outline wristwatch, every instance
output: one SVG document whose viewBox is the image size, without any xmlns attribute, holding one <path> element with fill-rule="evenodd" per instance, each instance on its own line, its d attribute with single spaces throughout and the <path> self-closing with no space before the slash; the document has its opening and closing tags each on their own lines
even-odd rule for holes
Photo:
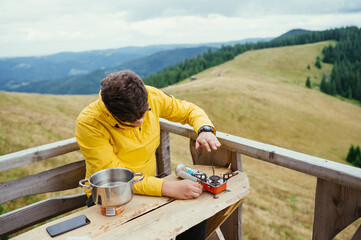
<svg viewBox="0 0 361 240">
<path fill-rule="evenodd" d="M 198 134 L 198 135 L 202 132 L 212 132 L 214 135 L 214 131 L 212 127 L 208 125 L 203 125 L 200 129 L 199 127 Z"/>
</svg>

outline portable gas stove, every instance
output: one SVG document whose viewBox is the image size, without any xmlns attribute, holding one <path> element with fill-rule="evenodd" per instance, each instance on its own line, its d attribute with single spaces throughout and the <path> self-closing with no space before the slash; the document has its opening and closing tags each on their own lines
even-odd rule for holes
<svg viewBox="0 0 361 240">
<path fill-rule="evenodd" d="M 216 195 L 224 191 L 230 192 L 230 189 L 227 189 L 227 181 L 232 177 L 238 174 L 238 172 L 234 172 L 222 174 L 221 176 L 215 175 L 214 168 L 212 165 L 213 174 L 209 177 L 207 177 L 206 173 L 204 173 L 186 166 L 182 164 L 179 164 L 176 170 L 176 175 L 182 178 L 200 182 L 203 186 L 203 189 L 213 194 L 215 199 L 219 197 Z"/>
</svg>

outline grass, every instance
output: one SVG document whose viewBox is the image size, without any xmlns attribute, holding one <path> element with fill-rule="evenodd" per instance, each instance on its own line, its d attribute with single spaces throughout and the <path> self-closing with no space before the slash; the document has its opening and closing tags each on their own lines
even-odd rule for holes
<svg viewBox="0 0 361 240">
<path fill-rule="evenodd" d="M 359 105 L 324 94 L 317 90 L 305 88 L 305 82 L 309 75 L 314 86 L 320 83 L 323 74 L 329 74 L 332 66 L 323 63 L 321 70 L 313 66 L 317 56 L 321 56 L 322 49 L 328 42 L 314 44 L 250 51 L 237 57 L 233 60 L 197 74 L 197 80 L 192 82 L 188 80 L 163 90 L 168 93 L 195 103 L 204 108 L 219 131 L 343 163 L 351 144 L 361 145 L 361 109 Z M 308 175 L 243 156 L 243 169 L 250 179 L 251 191 L 243 206 L 243 223 L 244 239 L 312 239 L 314 199 L 316 179 Z M 74 137 L 75 120 L 78 114 L 87 104 L 96 99 L 97 95 L 85 96 L 60 96 L 10 93 L 0 92 L 0 153 L 3 154 L 43 144 Z M 34 165 L 21 167 L 1 174 L 1 181 L 12 179 L 34 173 L 58 165 L 81 159 L 81 154 L 73 153 L 59 158 L 42 161 Z M 178 163 L 191 164 L 192 160 L 189 151 L 189 139 L 171 134 L 171 148 L 172 170 Z M 336 239 L 350 239 L 353 233 L 360 224 L 360 219 L 338 235 Z M 29 203 L 19 199 L 11 205 L 15 208 Z M 306 69 L 309 64 L 311 69 Z"/>
<path fill-rule="evenodd" d="M 307 45 L 250 51 L 229 62 L 203 72 L 197 75 L 198 80 L 193 82 L 185 81 L 181 84 L 165 89 L 166 92 L 195 103 L 205 109 L 218 130 L 242 137 L 278 146 L 311 155 L 347 164 L 344 160 L 351 144 L 361 144 L 361 109 L 359 105 L 324 94 L 318 90 L 305 88 L 305 81 L 309 75 L 314 86 L 319 84 L 323 74 L 329 74 L 333 66 L 323 64 L 321 70 L 314 67 L 315 58 L 321 55 L 322 48 L 328 45 L 328 42 Z M 251 192 L 244 205 L 243 218 L 244 239 L 276 239 L 312 239 L 314 200 L 316 181 L 314 177 L 250 158 L 243 157 L 243 168 L 250 180 Z M 191 157 L 183 154 L 188 145 L 187 141 L 179 137 L 173 137 L 172 158 L 191 163 Z M 339 234 L 336 239 L 349 239 L 360 224 L 360 220 Z M 311 69 L 306 69 L 309 64 Z"/>
</svg>

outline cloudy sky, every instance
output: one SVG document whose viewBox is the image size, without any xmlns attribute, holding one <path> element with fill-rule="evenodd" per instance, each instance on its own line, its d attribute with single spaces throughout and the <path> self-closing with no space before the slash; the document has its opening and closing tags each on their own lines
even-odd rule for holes
<svg viewBox="0 0 361 240">
<path fill-rule="evenodd" d="M 0 0 L 0 57 L 29 56 L 35 56 L 51 54 L 64 51 L 79 51 L 116 48 L 127 46 L 142 46 L 156 44 L 221 42 L 251 38 L 275 37 L 295 28 L 300 28 L 310 30 L 322 30 L 352 25 L 361 27 L 361 0 L 253 0 L 249 1 L 235 0 L 109 0 L 102 1 L 95 0 Z"/>
</svg>

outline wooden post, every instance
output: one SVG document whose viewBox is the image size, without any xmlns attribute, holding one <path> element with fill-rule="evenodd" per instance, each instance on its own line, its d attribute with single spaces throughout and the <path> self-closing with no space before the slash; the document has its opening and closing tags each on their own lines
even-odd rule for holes
<svg viewBox="0 0 361 240">
<path fill-rule="evenodd" d="M 317 182 L 315 201 L 314 223 L 313 230 L 313 240 L 330 240 L 332 239 L 347 226 L 357 219 L 361 217 L 361 191 L 357 190 L 322 179 L 318 177 Z M 360 236 L 360 227 L 354 235 L 353 239 L 359 239 L 354 237 Z"/>
<path fill-rule="evenodd" d="M 163 175 L 167 175 L 171 174 L 171 173 L 170 151 L 169 132 L 160 130 L 160 144 L 156 151 L 157 167 L 157 175 L 161 176 Z"/>
<path fill-rule="evenodd" d="M 195 150 L 195 140 L 190 139 L 190 149 L 193 161 L 193 164 L 206 165 L 211 165 L 223 167 L 228 167 L 231 163 L 231 170 L 234 171 L 238 170 L 242 172 L 241 154 L 227 150 L 221 148 L 216 151 L 208 152 L 204 149 Z M 220 227 L 221 230 L 225 239 L 234 240 L 242 240 L 242 202 L 237 208 L 233 209 L 231 214 Z M 207 229 L 207 233 L 209 233 L 210 229 Z"/>
</svg>

